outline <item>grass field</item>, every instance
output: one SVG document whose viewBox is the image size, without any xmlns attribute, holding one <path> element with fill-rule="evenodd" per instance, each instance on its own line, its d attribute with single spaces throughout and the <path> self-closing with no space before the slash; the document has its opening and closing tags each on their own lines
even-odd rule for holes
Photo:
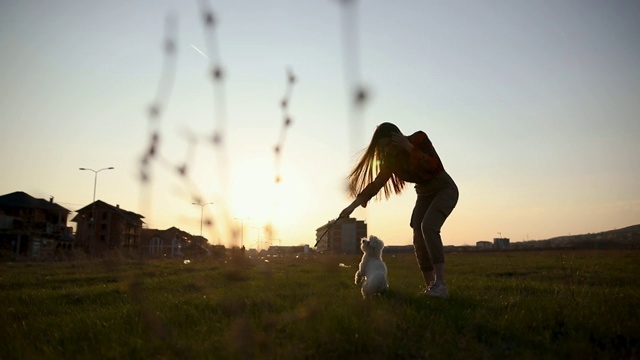
<svg viewBox="0 0 640 360">
<path fill-rule="evenodd" d="M 270 359 L 493 359 L 497 358 L 542 359 L 640 358 L 640 251 L 595 251 L 453 253 L 446 256 L 450 300 L 432 299 L 418 295 L 422 281 L 413 254 L 384 255 L 389 269 L 390 293 L 364 302 L 352 280 L 360 257 L 325 255 L 250 258 L 235 256 L 224 259 L 193 259 L 188 263 L 176 260 L 139 261 L 120 259 L 67 263 L 0 263 L 0 359 L 243 359 L 247 358 Z"/>
</svg>

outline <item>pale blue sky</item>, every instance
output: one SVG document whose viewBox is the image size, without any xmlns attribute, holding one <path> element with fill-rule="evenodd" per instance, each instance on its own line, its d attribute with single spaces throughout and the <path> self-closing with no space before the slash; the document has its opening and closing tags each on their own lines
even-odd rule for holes
<svg viewBox="0 0 640 360">
<path fill-rule="evenodd" d="M 353 150 L 364 147 L 377 123 L 391 120 L 408 134 L 420 129 L 428 133 L 461 192 L 460 203 L 442 230 L 445 244 L 470 244 L 502 235 L 516 241 L 607 230 L 640 223 L 640 84 L 640 3 L 636 1 L 401 1 L 363 1 L 358 4 L 359 76 L 371 91 L 357 143 L 350 143 L 341 20 L 343 13 L 338 1 L 212 1 L 211 5 L 219 20 L 217 30 L 221 61 L 227 75 L 224 87 L 226 96 L 229 172 L 220 175 L 215 151 L 200 141 L 192 159 L 190 177 L 208 201 L 228 200 L 228 218 L 246 218 L 246 245 L 254 248 L 259 226 L 270 217 L 282 246 L 314 242 L 315 229 L 337 215 L 348 203 L 342 183 L 356 157 Z M 89 203 L 93 194 L 93 175 L 77 168 L 117 168 L 99 174 L 97 198 L 144 215 L 150 228 L 178 227 L 199 234 L 200 208 L 192 205 L 183 180 L 159 166 L 153 172 L 151 209 L 142 208 L 137 163 L 147 144 L 147 108 L 153 100 L 161 69 L 165 17 L 172 12 L 178 20 L 177 68 L 174 89 L 161 123 L 163 156 L 176 165 L 185 160 L 187 150 L 186 133 L 211 134 L 215 111 L 211 84 L 206 77 L 208 61 L 192 47 L 207 50 L 196 1 L 26 1 L 0 2 L 0 195 L 21 190 L 37 197 L 55 196 L 55 201 L 73 211 Z M 390 244 L 410 244 L 408 221 L 415 196 L 410 186 L 403 194 L 353 213 L 368 222 L 369 230 Z M 286 136 L 282 160 L 283 183 L 273 191 L 274 153 L 282 121 L 279 103 L 285 92 L 287 67 L 297 75 L 289 110 L 294 121 Z M 221 204 L 207 206 L 206 215 L 221 219 Z M 218 234 L 205 229 L 205 235 L 217 244 Z M 222 177 L 229 178 L 230 190 L 222 191 Z M 276 192 L 284 195 L 274 206 L 272 197 Z"/>
</svg>

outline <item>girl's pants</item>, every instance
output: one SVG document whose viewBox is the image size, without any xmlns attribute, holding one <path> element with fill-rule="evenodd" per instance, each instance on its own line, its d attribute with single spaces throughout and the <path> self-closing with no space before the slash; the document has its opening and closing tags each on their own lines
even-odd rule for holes
<svg viewBox="0 0 640 360">
<path fill-rule="evenodd" d="M 412 213 L 410 225 L 413 230 L 413 242 L 416 255 L 419 266 L 422 272 L 426 272 L 433 271 L 433 264 L 444 264 L 444 256 L 443 245 L 440 233 L 442 225 L 457 204 L 459 193 L 455 181 L 444 171 L 426 183 L 416 184 L 417 199 Z"/>
</svg>

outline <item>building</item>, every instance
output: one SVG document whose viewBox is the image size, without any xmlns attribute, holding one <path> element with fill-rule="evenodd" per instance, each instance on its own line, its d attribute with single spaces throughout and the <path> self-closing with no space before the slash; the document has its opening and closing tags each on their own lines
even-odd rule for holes
<svg viewBox="0 0 640 360">
<path fill-rule="evenodd" d="M 510 247 L 510 239 L 508 238 L 494 238 L 493 241 L 493 247 L 496 249 L 506 249 Z"/>
<path fill-rule="evenodd" d="M 69 210 L 53 202 L 53 196 L 48 200 L 35 198 L 23 192 L 19 191 L 0 196 L 0 249 L 2 253 L 0 257 L 16 258 L 20 256 L 27 256 L 31 258 L 49 258 L 57 251 L 71 250 L 74 244 L 71 227 L 67 227 L 67 221 Z"/>
<path fill-rule="evenodd" d="M 477 241 L 476 243 L 476 247 L 480 249 L 490 249 L 494 246 L 493 245 L 490 241 Z"/>
<path fill-rule="evenodd" d="M 118 205 L 114 206 L 97 199 L 94 203 L 88 205 L 77 211 L 77 215 L 71 220 L 77 223 L 76 236 L 76 243 L 92 256 L 100 256 L 105 254 L 105 252 L 117 249 L 134 249 L 138 247 L 140 243 L 140 238 L 144 216 L 133 212 L 122 209 Z"/>
<path fill-rule="evenodd" d="M 191 235 L 175 227 L 164 230 L 154 229 L 142 229 L 138 249 L 140 254 L 144 256 L 155 257 L 166 257 L 183 256 L 182 248 L 187 246 Z"/>
<path fill-rule="evenodd" d="M 207 244 L 207 239 L 201 236 L 195 236 L 190 234 L 175 227 L 164 230 L 154 229 L 142 229 L 140 243 L 138 247 L 139 252 L 142 256 L 157 257 L 185 257 L 192 258 L 206 255 L 210 255 L 211 251 L 204 246 Z"/>
<path fill-rule="evenodd" d="M 331 221 L 324 225 L 316 229 L 316 249 L 321 252 L 344 253 L 360 253 L 360 243 L 361 239 L 367 237 L 367 226 L 365 222 L 351 218 Z"/>
<path fill-rule="evenodd" d="M 271 245 L 267 250 L 267 254 L 272 254 L 281 255 L 307 253 L 309 252 L 309 245 L 287 246 L 277 246 Z"/>
</svg>

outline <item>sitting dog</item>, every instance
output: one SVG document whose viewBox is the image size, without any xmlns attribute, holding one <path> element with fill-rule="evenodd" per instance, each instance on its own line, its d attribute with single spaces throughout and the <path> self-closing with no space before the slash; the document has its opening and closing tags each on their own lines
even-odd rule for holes
<svg viewBox="0 0 640 360">
<path fill-rule="evenodd" d="M 386 265 L 382 259 L 382 251 L 384 247 L 384 242 L 375 236 L 370 236 L 368 240 L 364 237 L 361 241 L 361 248 L 363 255 L 358 270 L 355 274 L 355 284 L 362 283 L 361 292 L 364 299 L 368 298 L 375 294 L 380 294 L 388 290 L 387 271 Z"/>
</svg>

